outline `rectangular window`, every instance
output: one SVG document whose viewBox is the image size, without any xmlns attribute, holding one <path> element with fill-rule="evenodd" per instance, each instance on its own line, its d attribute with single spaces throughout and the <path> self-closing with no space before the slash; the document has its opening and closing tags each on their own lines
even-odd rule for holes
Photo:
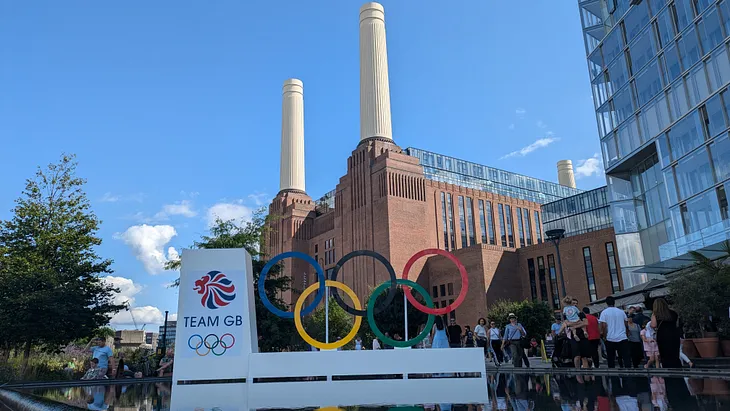
<svg viewBox="0 0 730 411">
<path fill-rule="evenodd" d="M 507 247 L 508 243 L 507 242 L 507 236 L 506 232 L 505 219 L 504 208 L 503 204 L 498 204 L 499 220 L 500 224 L 501 236 L 501 243 L 503 247 Z"/>
<path fill-rule="evenodd" d="M 496 241 L 495 226 L 494 217 L 492 207 L 492 203 L 489 201 L 486 202 L 486 207 L 485 211 L 487 220 L 489 237 L 489 244 L 496 245 Z"/>
<path fill-rule="evenodd" d="M 730 140 L 726 134 L 721 137 L 718 137 L 710 146 L 710 150 L 714 168 L 714 172 L 717 182 L 721 182 L 730 177 Z"/>
<path fill-rule="evenodd" d="M 550 287 L 552 296 L 552 300 L 553 308 L 557 310 L 560 306 L 558 290 L 556 269 L 554 255 L 551 254 L 547 256 L 550 280 Z"/>
<path fill-rule="evenodd" d="M 704 53 L 707 53 L 712 50 L 716 46 L 722 42 L 723 38 L 720 19 L 716 8 L 713 7 L 713 9 L 704 15 L 701 21 L 697 24 L 698 32 Z"/>
<path fill-rule="evenodd" d="M 467 239 L 467 231 L 464 206 L 465 208 L 464 200 L 464 196 L 458 196 L 459 217 L 460 221 L 461 237 L 461 248 L 468 246 Z"/>
<path fill-rule="evenodd" d="M 450 319 L 456 320 L 456 313 L 455 311 L 451 311 L 449 314 Z M 452 299 L 449 300 L 449 305 L 453 304 L 454 300 Z"/>
<path fill-rule="evenodd" d="M 475 226 L 473 206 L 473 199 L 467 196 L 467 215 L 469 235 L 469 245 L 473 245 L 476 244 L 475 233 Z"/>
<path fill-rule="evenodd" d="M 609 270 L 611 281 L 612 289 L 612 293 L 615 293 L 621 290 L 619 281 L 618 272 L 618 266 L 614 249 L 614 246 L 612 242 L 608 242 L 606 245 L 606 249 L 608 261 Z"/>
<path fill-rule="evenodd" d="M 455 228 L 453 208 L 452 194 L 449 193 L 447 197 L 447 204 L 449 216 L 450 244 L 452 250 L 456 248 L 455 233 Z"/>
<path fill-rule="evenodd" d="M 438 288 L 437 286 L 433 286 L 432 289 L 432 297 L 434 298 L 438 298 Z"/>
<path fill-rule="evenodd" d="M 487 244 L 488 242 L 487 237 L 486 222 L 485 218 L 484 201 L 482 200 L 478 200 L 479 217 L 480 221 L 481 239 L 481 243 L 483 244 Z"/>
<path fill-rule="evenodd" d="M 446 251 L 450 250 L 448 230 L 447 213 L 446 200 L 446 196 L 444 192 L 441 192 L 442 219 L 443 229 L 443 235 L 444 247 Z"/>
<path fill-rule="evenodd" d="M 531 245 L 533 244 L 532 237 L 532 230 L 529 210 L 525 208 L 524 210 L 523 208 L 523 220 L 525 227 L 526 237 L 526 241 L 527 245 Z"/>
<path fill-rule="evenodd" d="M 538 269 L 538 273 L 540 288 L 541 301 L 548 301 L 547 287 L 546 280 L 546 276 L 544 260 L 542 256 L 538 257 L 537 258 Z"/>
<path fill-rule="evenodd" d="M 536 277 L 534 259 L 528 259 L 527 261 L 530 284 L 531 294 L 532 300 L 537 300 L 537 290 Z"/>
<path fill-rule="evenodd" d="M 536 229 L 537 241 L 538 244 L 542 243 L 542 228 L 539 211 L 534 211 L 534 217 L 535 225 Z"/>
<path fill-rule="evenodd" d="M 679 161 L 674 168 L 677 183 L 679 190 L 680 199 L 685 199 L 706 189 L 714 184 L 713 174 L 710 164 L 710 158 L 705 146 Z"/>
<path fill-rule="evenodd" d="M 587 279 L 590 301 L 595 301 L 597 298 L 596 288 L 594 275 L 591 256 L 590 247 L 584 247 L 583 250 L 584 261 Z"/>
<path fill-rule="evenodd" d="M 441 283 L 440 288 L 441 297 L 443 297 L 447 295 L 446 292 L 446 285 Z"/>
<path fill-rule="evenodd" d="M 522 210 L 520 207 L 516 207 L 517 222 L 518 230 L 519 241 L 520 247 L 524 247 L 525 245 L 524 229 L 523 225 Z"/>
<path fill-rule="evenodd" d="M 676 123 L 668 132 L 669 142 L 671 148 L 672 156 L 674 160 L 681 158 L 682 156 L 695 148 L 705 140 L 703 130 L 703 126 L 702 121 L 699 115 L 699 111 L 694 111 L 689 115 Z"/>
<path fill-rule="evenodd" d="M 508 247 L 515 248 L 514 234 L 514 230 L 513 226 L 511 208 L 509 205 L 505 205 L 506 217 L 506 223 L 508 243 Z"/>
<path fill-rule="evenodd" d="M 449 283 L 447 284 L 447 288 L 448 294 L 449 296 L 454 295 L 454 292 L 453 283 Z"/>
</svg>

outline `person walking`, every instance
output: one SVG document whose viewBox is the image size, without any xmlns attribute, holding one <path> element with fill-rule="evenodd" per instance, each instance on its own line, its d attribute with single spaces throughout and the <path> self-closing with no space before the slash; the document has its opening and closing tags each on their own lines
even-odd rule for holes
<svg viewBox="0 0 730 411">
<path fill-rule="evenodd" d="M 485 358 L 489 358 L 488 337 L 488 332 L 486 326 L 486 318 L 479 318 L 478 322 L 474 329 L 474 332 L 477 346 L 483 348 Z M 495 361 L 496 364 L 496 358 Z"/>
<path fill-rule="evenodd" d="M 661 364 L 663 368 L 681 368 L 682 366 L 679 356 L 681 346 L 680 342 L 681 338 L 681 327 L 679 324 L 679 318 L 677 313 L 670 309 L 665 299 L 659 298 L 654 301 L 651 326 L 655 329 L 659 355 Z"/>
<path fill-rule="evenodd" d="M 444 325 L 443 320 L 441 316 L 436 316 L 432 330 L 432 341 L 431 348 L 450 348 L 449 343 L 446 332 L 446 328 Z"/>
<path fill-rule="evenodd" d="M 495 322 L 491 320 L 490 325 L 488 342 L 488 346 L 491 347 L 492 352 L 495 357 L 495 363 L 500 364 L 504 362 L 504 353 L 502 349 L 502 341 L 501 333 L 499 327 L 497 327 Z"/>
<path fill-rule="evenodd" d="M 522 324 L 518 323 L 516 315 L 514 313 L 510 313 L 508 317 L 510 322 L 505 328 L 504 336 L 502 342 L 502 349 L 509 346 L 513 362 L 514 367 L 522 368 L 523 359 L 526 363 L 528 368 L 530 367 L 529 360 L 526 359 L 523 347 L 521 345 L 521 339 L 527 335 L 526 331 Z"/>
<path fill-rule="evenodd" d="M 628 368 L 630 364 L 630 359 L 628 342 L 626 325 L 627 321 L 627 317 L 624 311 L 615 307 L 615 299 L 612 295 L 605 299 L 607 307 L 601 314 L 599 318 L 599 322 L 602 328 L 602 334 L 605 340 L 607 355 L 608 368 L 615 368 L 616 354 L 620 356 L 620 364 L 624 367 Z"/>
<path fill-rule="evenodd" d="M 456 322 L 455 318 L 450 318 L 450 324 L 447 328 L 447 332 L 450 348 L 462 348 L 462 328 Z"/>
<path fill-rule="evenodd" d="M 646 324 L 644 329 L 640 332 L 642 339 L 643 343 L 643 347 L 648 360 L 644 367 L 644 368 L 648 369 L 654 363 L 655 368 L 659 368 L 659 358 L 658 348 L 655 339 L 655 333 L 651 325 L 650 320 Z"/>
<path fill-rule="evenodd" d="M 475 346 L 474 337 L 474 332 L 472 331 L 471 330 L 470 326 L 466 325 L 463 337 L 463 347 L 470 347 L 470 348 Z"/>
<path fill-rule="evenodd" d="M 627 328 L 631 359 L 633 364 L 633 368 L 638 368 L 644 356 L 644 347 L 641 334 L 642 328 L 639 324 L 635 323 L 636 314 L 631 314 L 628 318 Z"/>
<path fill-rule="evenodd" d="M 600 356 L 599 351 L 601 343 L 601 334 L 598 319 L 594 315 L 590 314 L 590 309 L 584 306 L 583 311 L 587 324 L 585 330 L 586 330 L 590 351 L 590 356 L 593 364 L 593 368 L 599 368 L 600 364 Z"/>
</svg>

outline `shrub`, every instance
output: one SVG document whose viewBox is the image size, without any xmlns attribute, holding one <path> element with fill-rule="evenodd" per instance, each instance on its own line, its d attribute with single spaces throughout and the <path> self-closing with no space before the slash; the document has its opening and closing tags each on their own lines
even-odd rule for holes
<svg viewBox="0 0 730 411">
<path fill-rule="evenodd" d="M 499 300 L 488 307 L 489 320 L 495 322 L 498 327 L 503 330 L 505 326 L 509 323 L 508 316 L 511 312 L 517 316 L 518 320 L 526 329 L 528 338 L 535 338 L 539 341 L 544 339 L 544 337 L 549 331 L 555 317 L 553 311 L 545 302 L 537 301 L 519 301 Z"/>
</svg>

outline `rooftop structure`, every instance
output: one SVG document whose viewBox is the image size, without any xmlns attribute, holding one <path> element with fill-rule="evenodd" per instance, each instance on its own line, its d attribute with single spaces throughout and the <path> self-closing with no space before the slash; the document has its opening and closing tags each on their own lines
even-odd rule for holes
<svg viewBox="0 0 730 411">
<path fill-rule="evenodd" d="M 607 195 L 607 185 L 599 188 L 583 192 L 573 196 L 542 205 L 541 209 L 543 220 L 543 228 L 545 232 L 555 229 L 564 229 L 566 237 L 613 227 L 609 203 Z"/>
</svg>

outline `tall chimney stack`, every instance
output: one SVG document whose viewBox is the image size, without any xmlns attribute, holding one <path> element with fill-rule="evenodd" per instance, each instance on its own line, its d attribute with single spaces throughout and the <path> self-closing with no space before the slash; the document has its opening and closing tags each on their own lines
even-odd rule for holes
<svg viewBox="0 0 730 411">
<path fill-rule="evenodd" d="M 298 79 L 288 79 L 283 83 L 282 98 L 281 153 L 280 176 L 280 191 L 293 190 L 305 192 L 304 143 L 304 120 L 303 97 L 303 82 Z"/>
<path fill-rule="evenodd" d="M 370 2 L 361 7 L 359 21 L 360 49 L 360 107 L 361 141 L 373 137 L 392 139 L 391 114 L 386 39 L 384 15 L 384 8 L 380 3 Z"/>
<path fill-rule="evenodd" d="M 560 160 L 557 164 L 559 184 L 568 187 L 572 188 L 576 188 L 576 186 L 573 168 L 572 161 L 570 160 Z"/>
</svg>

